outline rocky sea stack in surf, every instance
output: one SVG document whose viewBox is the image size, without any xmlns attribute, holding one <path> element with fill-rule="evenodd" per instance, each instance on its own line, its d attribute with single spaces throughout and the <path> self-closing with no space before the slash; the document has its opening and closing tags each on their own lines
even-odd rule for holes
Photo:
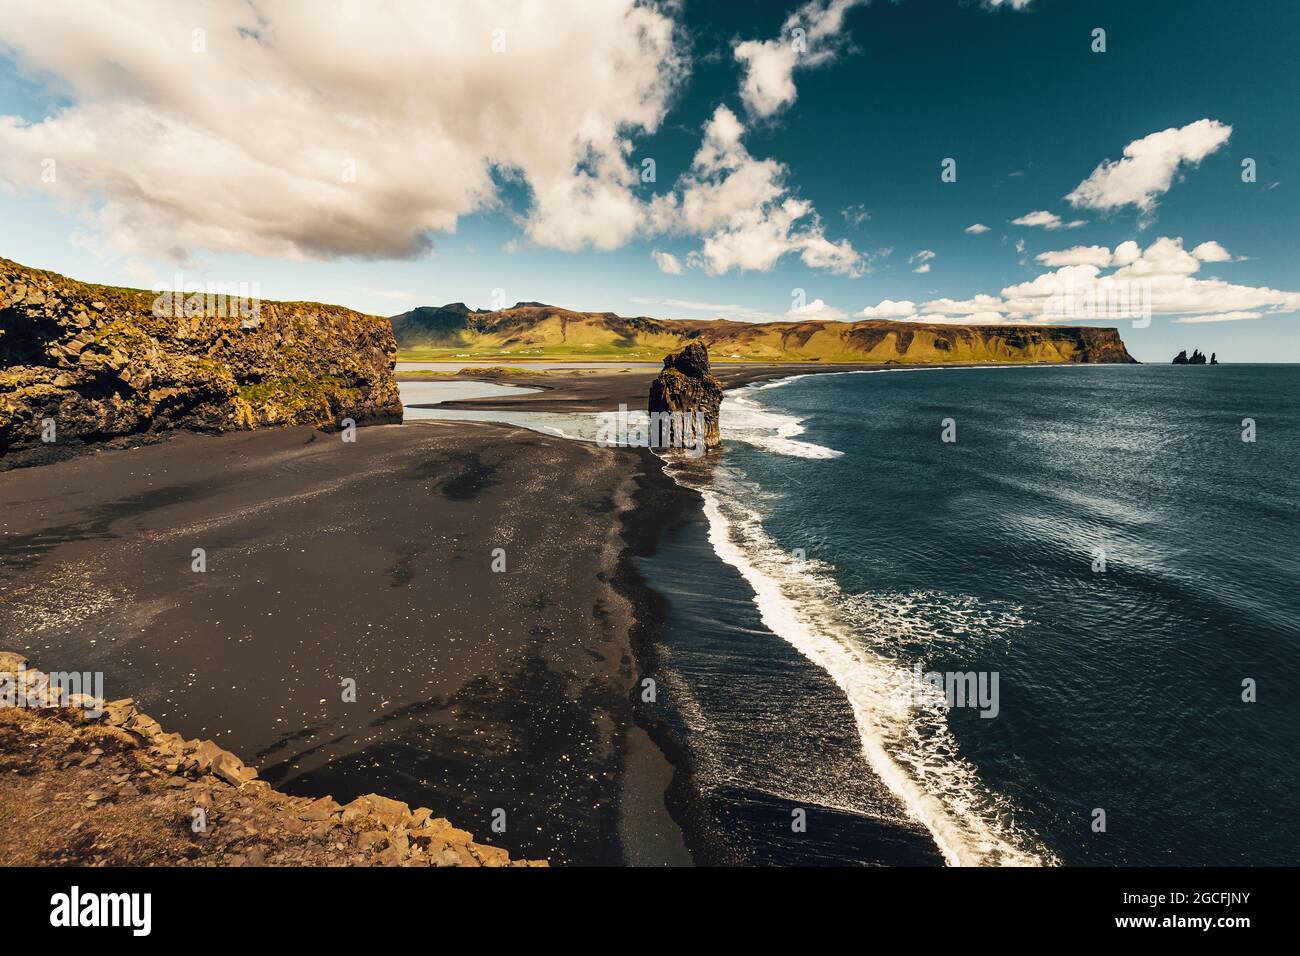
<svg viewBox="0 0 1300 956">
<path fill-rule="evenodd" d="M 88 284 L 0 259 L 0 467 L 62 457 L 77 447 L 124 438 L 151 437 L 175 428 L 218 432 L 284 425 L 336 426 L 348 417 L 358 424 L 400 422 L 403 413 L 393 372 L 397 345 L 388 321 L 335 306 L 296 302 L 268 302 L 232 294 L 176 295 Z"/>
<path fill-rule="evenodd" d="M 653 417 L 654 413 L 673 415 L 694 416 L 698 413 L 703 423 L 704 448 L 718 447 L 721 443 L 719 417 L 722 398 L 722 384 L 711 372 L 707 346 L 700 342 L 695 342 L 678 351 L 665 357 L 663 369 L 651 384 L 648 401 L 648 410 Z M 678 436 L 666 435 L 662 437 L 666 444 L 675 444 Z M 684 444 L 693 444 L 694 438 L 686 435 Z"/>
<path fill-rule="evenodd" d="M 1193 354 L 1189 357 L 1185 350 L 1180 351 L 1177 356 L 1173 359 L 1171 364 L 1178 365 L 1196 365 L 1207 364 L 1207 357 L 1197 349 L 1193 349 Z M 1212 355 L 1208 361 L 1208 364 L 1218 364 L 1217 359 L 1217 355 Z"/>
</svg>

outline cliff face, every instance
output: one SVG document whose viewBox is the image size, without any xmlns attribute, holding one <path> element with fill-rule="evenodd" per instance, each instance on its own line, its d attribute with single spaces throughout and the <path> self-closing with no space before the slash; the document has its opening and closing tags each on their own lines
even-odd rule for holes
<svg viewBox="0 0 1300 956">
<path fill-rule="evenodd" d="M 1006 363 L 1133 363 L 1116 329 L 1049 325 L 967 326 L 873 320 L 848 323 L 815 321 L 755 323 L 726 320 L 686 321 L 620 317 L 611 313 L 584 313 L 528 302 L 497 311 L 473 311 L 457 303 L 437 308 L 419 308 L 391 318 L 400 346 L 405 349 L 450 349 L 466 354 L 501 356 L 507 354 L 539 357 L 650 358 L 697 340 L 707 345 L 716 357 L 738 360 L 879 363 L 991 362 Z"/>
<path fill-rule="evenodd" d="M 698 448 L 699 437 L 702 433 L 704 449 L 721 445 L 719 412 L 722 396 L 722 383 L 711 374 L 708 351 L 704 343 L 694 342 L 676 353 L 665 356 L 663 369 L 651 384 L 647 408 L 652 416 L 652 430 L 654 415 L 667 416 L 660 432 L 652 441 L 653 445 L 673 447 Z"/>
<path fill-rule="evenodd" d="M 0 259 L 0 466 L 53 457 L 79 445 L 179 429 L 223 431 L 306 424 L 337 427 L 346 417 L 363 424 L 401 421 L 402 411 L 393 371 L 397 345 L 388 321 L 339 307 L 198 295 L 189 298 L 83 283 Z"/>
</svg>

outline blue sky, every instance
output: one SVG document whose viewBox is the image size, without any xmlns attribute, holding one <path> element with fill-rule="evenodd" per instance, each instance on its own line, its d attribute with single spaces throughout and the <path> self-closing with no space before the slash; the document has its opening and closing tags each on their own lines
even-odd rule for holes
<svg viewBox="0 0 1300 956">
<path fill-rule="evenodd" d="M 51 0 L 41 13 L 0 23 L 0 255 L 88 280 L 151 287 L 173 280 L 257 282 L 265 297 L 325 300 L 380 314 L 458 300 L 479 308 L 522 300 L 669 318 L 779 319 L 870 315 L 944 321 L 1042 321 L 1043 282 L 1114 275 L 1155 297 L 1151 325 L 1102 317 L 1078 322 L 1117 326 L 1138 359 L 1164 361 L 1194 346 L 1230 361 L 1300 361 L 1300 202 L 1297 187 L 1300 4 L 1179 2 L 901 0 L 895 2 L 690 3 L 650 9 L 612 0 L 596 13 L 564 5 L 476 4 L 421 22 L 414 6 L 388 22 L 370 5 L 362 23 L 321 7 L 311 22 L 282 2 L 165 7 L 136 24 Z M 1139 143 L 1143 160 L 1098 178 L 1094 172 Z M 1050 213 L 1074 228 L 1014 224 L 1030 212 Z M 356 155 L 358 183 L 339 186 L 335 166 Z M 1064 198 L 1092 179 L 1092 205 Z M 941 180 L 943 159 L 956 159 L 956 181 Z M 1105 29 L 1106 52 L 1092 52 L 1094 28 Z M 56 182 L 42 180 L 42 161 L 55 159 Z M 1254 160 L 1255 182 L 1242 182 L 1242 160 Z M 635 175 L 653 158 L 655 182 Z"/>
</svg>

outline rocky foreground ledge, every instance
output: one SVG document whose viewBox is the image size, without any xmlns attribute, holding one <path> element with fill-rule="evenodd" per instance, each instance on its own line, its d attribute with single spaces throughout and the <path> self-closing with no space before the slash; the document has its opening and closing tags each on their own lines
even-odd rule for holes
<svg viewBox="0 0 1300 956">
<path fill-rule="evenodd" d="M 16 653 L 0 653 L 0 865 L 323 866 L 546 866 L 545 861 L 511 861 L 505 849 L 484 845 L 433 812 L 371 793 L 342 806 L 329 797 L 313 799 L 278 793 L 235 755 L 206 740 L 187 740 L 164 729 L 128 699 L 102 703 L 83 695 L 70 695 Z"/>
</svg>

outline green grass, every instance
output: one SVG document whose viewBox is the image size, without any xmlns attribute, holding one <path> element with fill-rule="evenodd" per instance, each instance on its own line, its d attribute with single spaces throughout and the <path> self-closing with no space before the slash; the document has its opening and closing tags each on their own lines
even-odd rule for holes
<svg viewBox="0 0 1300 956">
<path fill-rule="evenodd" d="M 480 361 L 486 360 L 516 362 L 545 361 L 660 361 L 668 351 L 644 346 L 633 348 L 552 346 L 505 350 L 495 348 L 478 350 L 462 348 L 419 348 L 399 350 L 397 360 L 404 362 L 435 362 Z"/>
<path fill-rule="evenodd" d="M 448 370 L 422 369 L 396 372 L 395 376 L 398 380 L 413 379 L 426 379 L 432 377 L 460 377 L 470 374 L 474 375 L 510 377 L 535 377 L 549 375 L 551 370 L 498 366 L 491 367 Z"/>
</svg>

